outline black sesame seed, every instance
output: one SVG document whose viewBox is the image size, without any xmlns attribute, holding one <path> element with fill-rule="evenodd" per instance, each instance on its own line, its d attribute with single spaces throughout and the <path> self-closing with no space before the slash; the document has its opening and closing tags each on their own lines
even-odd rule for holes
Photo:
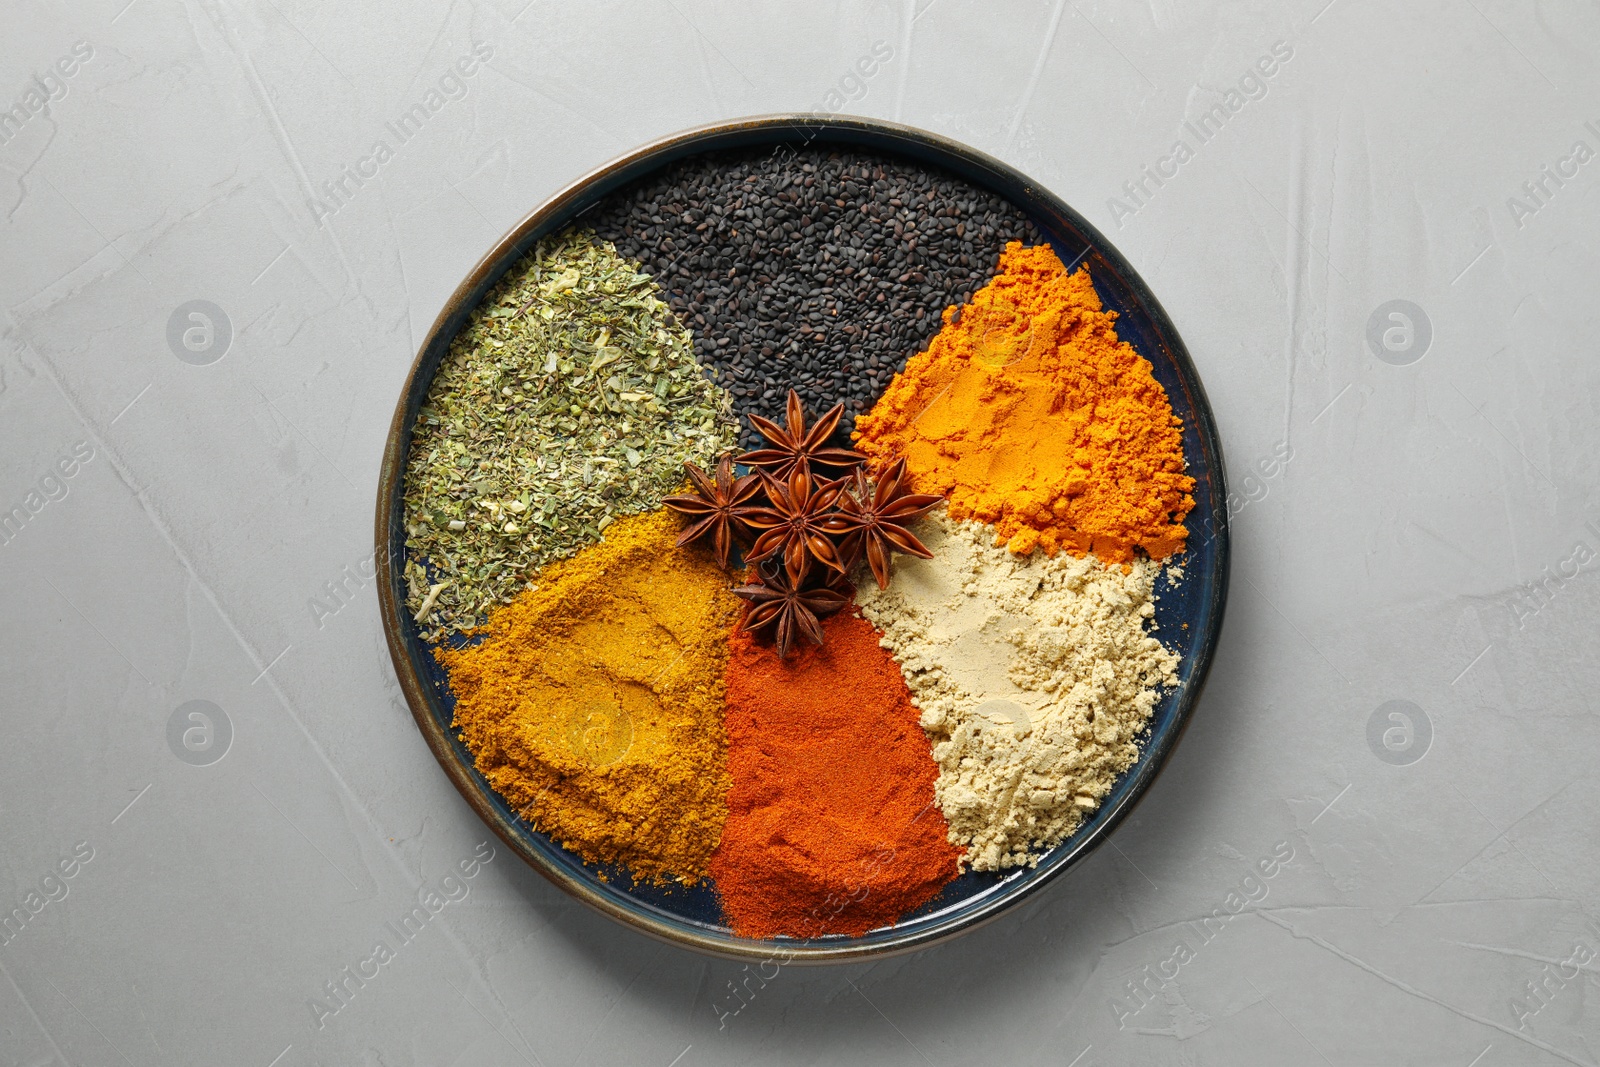
<svg viewBox="0 0 1600 1067">
<path fill-rule="evenodd" d="M 730 386 L 737 411 L 780 418 L 788 387 L 794 386 L 813 415 L 841 402 L 851 415 L 868 409 L 908 357 L 925 347 L 940 327 L 944 307 L 964 302 L 992 277 L 1001 249 L 1011 239 L 1034 245 L 1043 239 L 1030 220 L 1010 204 L 947 173 L 897 158 L 809 147 L 774 156 L 769 149 L 700 155 L 673 165 L 612 196 L 582 220 L 651 270 L 675 313 L 695 332 L 695 352 Z M 745 430 L 745 445 L 757 445 L 753 430 Z M 848 437 L 848 417 L 839 436 Z"/>
</svg>

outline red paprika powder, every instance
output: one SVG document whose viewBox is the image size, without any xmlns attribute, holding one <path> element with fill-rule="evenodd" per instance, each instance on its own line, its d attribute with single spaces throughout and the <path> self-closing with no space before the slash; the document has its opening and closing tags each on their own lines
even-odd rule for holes
<svg viewBox="0 0 1600 1067">
<path fill-rule="evenodd" d="M 781 661 L 771 647 L 741 630 L 730 637 L 726 705 L 730 788 L 727 821 L 710 867 L 730 926 L 745 937 L 857 935 L 892 922 L 933 898 L 957 873 L 959 850 L 949 843 L 947 822 L 933 801 L 937 768 L 902 675 L 870 623 L 854 615 L 853 605 L 823 620 L 826 641 L 820 648 L 808 645 Z"/>
</svg>

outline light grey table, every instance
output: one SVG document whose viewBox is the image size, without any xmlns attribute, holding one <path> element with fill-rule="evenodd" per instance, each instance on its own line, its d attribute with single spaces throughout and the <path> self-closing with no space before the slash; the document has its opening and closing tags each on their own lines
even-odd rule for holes
<svg viewBox="0 0 1600 1067">
<path fill-rule="evenodd" d="M 1596 720 L 1600 418 L 1594 345 L 1600 228 L 1600 13 L 1576 2 L 1327 3 L 883 2 L 819 7 L 698 2 L 327 5 L 298 0 L 11 0 L 0 37 L 0 291 L 0 640 L 6 732 L 0 771 L 0 1066 L 91 1065 L 939 1064 L 1590 1064 L 1600 1059 Z M 502 231 L 557 188 L 634 145 L 709 120 L 798 108 L 890 117 L 965 141 L 1024 169 L 1100 225 L 1158 293 L 1195 355 L 1222 428 L 1236 497 L 1234 583 L 1220 652 L 1187 738 L 1145 802 L 1114 840 L 1033 902 L 964 940 L 873 966 L 747 970 L 652 943 L 570 902 L 490 838 L 435 765 L 400 698 L 377 618 L 370 532 L 382 438 L 417 341 L 457 280 Z M 430 921 L 397 937 L 398 919 L 434 892 Z M 851 73 L 880 41 L 893 53 L 868 79 Z"/>
</svg>

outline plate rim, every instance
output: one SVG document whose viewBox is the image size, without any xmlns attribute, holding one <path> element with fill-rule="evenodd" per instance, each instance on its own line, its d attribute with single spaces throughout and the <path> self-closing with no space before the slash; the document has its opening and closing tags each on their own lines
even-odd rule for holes
<svg viewBox="0 0 1600 1067">
<path fill-rule="evenodd" d="M 438 763 L 467 804 L 511 850 L 566 893 L 614 920 L 657 940 L 735 961 L 782 959 L 787 963 L 818 964 L 882 958 L 918 950 L 986 925 L 1051 884 L 1101 845 L 1139 804 L 1186 732 L 1213 662 L 1223 626 L 1231 565 L 1225 469 L 1220 435 L 1201 377 L 1173 322 L 1141 276 L 1100 230 L 1058 197 L 1011 166 L 969 146 L 926 130 L 885 120 L 800 113 L 776 113 L 708 123 L 669 134 L 617 156 L 568 183 L 522 217 L 468 270 L 425 333 L 405 378 L 385 442 L 376 501 L 375 550 L 380 617 L 397 678 L 413 718 Z M 868 944 L 839 941 L 727 939 L 628 908 L 528 847 L 520 832 L 492 806 L 434 714 L 428 684 L 417 671 L 405 633 L 401 589 L 405 545 L 390 543 L 396 505 L 402 506 L 411 419 L 433 377 L 418 393 L 418 379 L 443 331 L 472 308 L 538 238 L 540 227 L 554 217 L 571 223 L 620 185 L 687 155 L 761 142 L 764 135 L 772 144 L 823 139 L 899 151 L 910 158 L 947 157 L 937 162 L 969 179 L 986 172 L 998 181 L 973 183 L 995 193 L 999 184 L 1013 184 L 1067 220 L 1088 242 L 1085 258 L 1099 258 L 1147 311 L 1195 405 L 1197 435 L 1215 484 L 1210 515 L 1217 561 L 1215 586 L 1205 605 L 1211 619 L 1167 733 L 1146 743 L 1127 793 L 1105 817 L 1044 875 L 978 906 L 973 913 Z M 572 211 L 587 196 L 591 203 Z"/>
</svg>

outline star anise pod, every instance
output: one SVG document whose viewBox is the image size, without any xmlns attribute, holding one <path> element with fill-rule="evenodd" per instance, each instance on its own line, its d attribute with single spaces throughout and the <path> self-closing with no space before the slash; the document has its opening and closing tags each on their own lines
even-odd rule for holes
<svg viewBox="0 0 1600 1067">
<path fill-rule="evenodd" d="M 865 555 L 880 588 L 888 588 L 891 551 L 897 551 L 931 559 L 933 555 L 906 527 L 914 520 L 926 514 L 943 499 L 938 495 L 906 492 L 905 461 L 899 457 L 879 474 L 874 486 L 859 467 L 853 474 L 851 491 L 838 495 L 835 514 L 823 524 L 824 532 L 840 539 L 839 554 L 847 565 Z"/>
<path fill-rule="evenodd" d="M 739 455 L 738 462 L 766 470 L 779 479 L 786 478 L 796 465 L 809 471 L 812 464 L 828 467 L 849 468 L 867 460 L 865 455 L 850 449 L 824 446 L 837 427 L 843 412 L 843 403 L 837 404 L 822 416 L 808 429 L 802 404 L 796 391 L 790 388 L 787 399 L 786 428 L 760 416 L 750 415 L 750 422 L 773 446 Z"/>
<path fill-rule="evenodd" d="M 836 514 L 833 506 L 844 491 L 845 479 L 822 482 L 809 473 L 804 465 L 796 464 L 783 482 L 759 468 L 757 472 L 768 499 L 768 506 L 753 506 L 740 509 L 736 516 L 746 525 L 759 532 L 746 558 L 748 562 L 757 563 L 780 555 L 790 583 L 799 583 L 805 579 L 813 559 L 842 574 L 846 569 L 835 542 L 825 527 Z"/>
<path fill-rule="evenodd" d="M 708 476 L 695 464 L 686 461 L 685 466 L 697 495 L 672 496 L 663 500 L 667 506 L 696 520 L 679 535 L 677 545 L 683 546 L 708 534 L 712 535 L 717 561 L 724 569 L 729 566 L 730 553 L 735 537 L 748 531 L 738 514 L 760 489 L 760 482 L 753 474 L 734 479 L 731 456 L 723 455 L 718 461 L 714 478 Z"/>
<path fill-rule="evenodd" d="M 744 630 L 756 631 L 774 626 L 776 649 L 780 658 L 786 658 L 789 650 L 803 637 L 818 645 L 823 643 L 823 632 L 819 619 L 837 611 L 848 602 L 848 596 L 832 586 L 840 584 L 830 576 L 828 584 L 817 588 L 805 589 L 801 583 L 792 581 L 784 567 L 757 567 L 757 581 L 735 589 L 733 593 L 749 603 L 750 607 L 741 625 Z"/>
</svg>

